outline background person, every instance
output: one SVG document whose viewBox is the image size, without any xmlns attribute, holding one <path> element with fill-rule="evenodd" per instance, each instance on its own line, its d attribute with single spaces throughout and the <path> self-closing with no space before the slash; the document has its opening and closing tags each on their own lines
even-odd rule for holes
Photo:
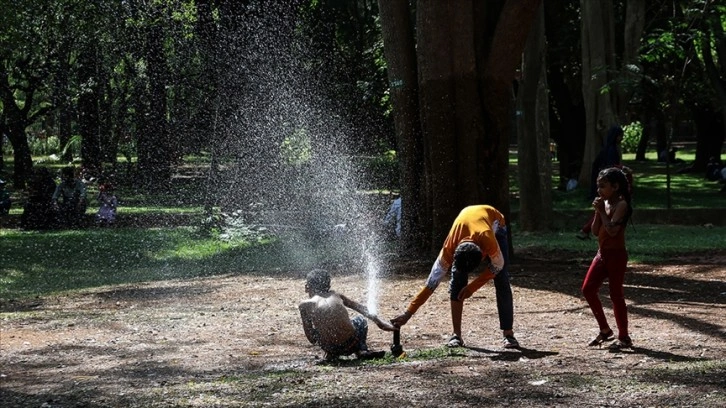
<svg viewBox="0 0 726 408">
<path fill-rule="evenodd" d="M 28 196 L 23 208 L 23 212 L 21 216 L 21 228 L 26 229 L 41 230 L 55 227 L 56 222 L 56 218 L 52 203 L 52 198 L 57 186 L 55 181 L 47 167 L 38 167 L 33 169 L 28 184 Z"/>
<path fill-rule="evenodd" d="M 87 203 L 86 199 L 87 191 L 84 183 L 79 179 L 75 177 L 74 167 L 66 167 L 61 170 L 61 183 L 57 186 L 52 198 L 53 204 L 57 211 L 59 220 L 62 225 L 69 226 L 74 226 L 79 224 L 87 208 Z"/>
</svg>

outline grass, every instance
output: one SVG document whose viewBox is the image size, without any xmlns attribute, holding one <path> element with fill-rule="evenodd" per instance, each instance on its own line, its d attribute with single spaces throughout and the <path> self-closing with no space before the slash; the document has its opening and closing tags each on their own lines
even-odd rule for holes
<svg viewBox="0 0 726 408">
<path fill-rule="evenodd" d="M 221 239 L 219 235 L 204 236 L 194 227 L 175 227 L 171 228 L 118 228 L 114 229 L 92 228 L 80 230 L 59 230 L 39 232 L 10 229 L 0 230 L 0 240 L 2 244 L 2 264 L 0 268 L 0 299 L 28 298 L 94 287 L 163 280 L 186 279 L 198 277 L 246 273 L 274 274 L 283 271 L 307 270 L 326 262 L 343 262 L 345 258 L 353 257 L 351 245 L 333 252 L 319 238 L 299 236 L 291 242 L 283 242 L 258 234 L 239 235 L 229 239 Z"/>
<path fill-rule="evenodd" d="M 180 279 L 238 273 L 274 274 L 283 271 L 300 271 L 324 264 L 360 262 L 359 243 L 338 239 L 322 240 L 317 236 L 292 235 L 284 242 L 257 233 L 200 235 L 197 226 L 100 229 L 36 232 L 11 229 L 0 229 L 2 263 L 0 267 L 0 299 L 26 298 L 96 287 L 168 279 Z M 686 253 L 703 254 L 726 249 L 726 231 L 720 226 L 709 228 L 696 225 L 663 225 L 639 224 L 628 226 L 627 239 L 631 262 L 667 262 L 674 257 Z M 128 188 L 120 188 L 121 214 L 154 216 L 168 214 L 201 215 L 202 211 L 197 194 L 181 189 L 175 194 L 166 193 L 148 196 Z M 624 162 L 634 170 L 636 181 L 634 197 L 636 210 L 641 209 L 666 208 L 665 165 L 654 160 L 636 163 L 631 155 L 625 155 Z M 723 208 L 723 198 L 716 185 L 695 174 L 671 174 L 672 204 L 674 208 Z M 576 253 L 589 258 L 597 248 L 595 240 L 581 241 L 574 239 L 573 232 L 518 233 L 515 222 L 513 242 L 515 251 Z M 554 190 L 554 205 L 557 210 L 585 210 L 591 208 L 582 191 L 567 193 Z M 692 160 L 692 152 L 683 151 L 678 154 L 686 160 Z M 16 205 L 10 213 L 17 216 L 23 211 Z M 512 186 L 516 190 L 516 176 Z M 95 211 L 92 203 L 88 211 Z"/>
<path fill-rule="evenodd" d="M 726 248 L 726 227 L 712 227 L 676 225 L 662 225 L 646 224 L 633 226 L 629 224 L 626 231 L 626 239 L 630 262 L 651 263 L 662 263 L 667 262 L 674 257 L 685 254 L 707 254 L 717 252 L 723 252 Z M 562 251 L 581 253 L 591 257 L 597 250 L 597 241 L 593 239 L 584 241 L 575 239 L 573 232 L 556 231 L 539 233 L 516 233 L 514 237 L 515 254 L 517 250 L 553 252 Z"/>
<path fill-rule="evenodd" d="M 668 208 L 668 185 L 667 174 L 670 170 L 670 208 L 721 208 L 726 207 L 724 195 L 719 193 L 720 184 L 706 180 L 702 173 L 678 173 L 686 164 L 673 164 L 667 169 L 665 163 L 657 162 L 655 153 L 646 154 L 646 161 L 635 161 L 635 154 L 623 154 L 623 163 L 633 170 L 634 176 L 633 196 L 635 208 L 644 209 L 661 209 Z M 585 188 L 580 187 L 573 191 L 569 192 L 553 190 L 553 208 L 562 211 L 589 209 L 590 205 Z M 511 192 L 516 198 L 519 187 L 516 175 L 516 154 L 510 156 L 510 165 L 513 170 L 510 179 Z M 678 153 L 678 157 L 690 162 L 694 160 L 695 154 L 693 150 L 684 149 Z M 559 175 L 557 171 L 557 162 L 552 162 L 553 170 L 552 185 L 557 186 L 559 182 Z M 512 209 L 519 209 L 518 199 L 513 199 L 512 204 Z"/>
</svg>

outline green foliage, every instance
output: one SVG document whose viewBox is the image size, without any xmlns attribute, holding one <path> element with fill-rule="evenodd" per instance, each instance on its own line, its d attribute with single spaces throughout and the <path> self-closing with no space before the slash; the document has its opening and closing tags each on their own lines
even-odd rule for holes
<svg viewBox="0 0 726 408">
<path fill-rule="evenodd" d="M 60 139 L 56 136 L 51 136 L 46 138 L 29 138 L 29 145 L 32 155 L 37 156 L 45 156 L 53 154 L 60 154 Z"/>
<path fill-rule="evenodd" d="M 284 162 L 293 165 L 299 165 L 308 163 L 311 158 L 311 152 L 312 150 L 309 136 L 306 129 L 300 128 L 294 131 L 282 141 L 280 148 L 280 153 Z"/>
<path fill-rule="evenodd" d="M 388 150 L 379 155 L 362 157 L 360 158 L 362 161 L 361 165 L 363 173 L 367 175 L 367 179 L 366 188 L 372 190 L 395 190 L 400 189 L 398 157 L 395 150 Z"/>
<path fill-rule="evenodd" d="M 638 121 L 636 121 L 623 127 L 624 133 L 621 145 L 622 153 L 635 153 L 637 149 L 638 144 L 641 138 L 643 130 L 642 124 Z"/>
</svg>

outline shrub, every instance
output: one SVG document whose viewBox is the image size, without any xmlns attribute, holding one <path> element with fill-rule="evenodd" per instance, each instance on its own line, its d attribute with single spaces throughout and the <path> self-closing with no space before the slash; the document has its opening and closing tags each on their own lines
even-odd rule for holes
<svg viewBox="0 0 726 408">
<path fill-rule="evenodd" d="M 643 132 L 643 128 L 640 122 L 637 121 L 623 127 L 624 132 L 623 139 L 621 145 L 622 153 L 635 153 Z"/>
<path fill-rule="evenodd" d="M 52 136 L 45 138 L 41 138 L 29 136 L 29 147 L 32 155 L 37 156 L 45 156 L 60 153 L 60 139 L 56 136 Z"/>
</svg>

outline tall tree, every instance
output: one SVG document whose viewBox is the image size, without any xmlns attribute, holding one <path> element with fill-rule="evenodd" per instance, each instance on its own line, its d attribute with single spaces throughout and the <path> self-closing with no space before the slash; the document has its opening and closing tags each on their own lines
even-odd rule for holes
<svg viewBox="0 0 726 408">
<path fill-rule="evenodd" d="M 580 185 L 589 186 L 590 182 L 590 165 L 602 147 L 606 131 L 610 126 L 623 124 L 623 119 L 618 115 L 621 111 L 617 103 L 617 94 L 613 92 L 602 92 L 614 79 L 614 72 L 617 67 L 614 32 L 614 14 L 612 0 L 605 0 L 596 2 L 585 0 L 580 0 L 582 23 L 581 29 L 582 41 L 582 87 L 585 104 L 586 122 L 586 130 L 585 147 L 579 179 Z"/>
<path fill-rule="evenodd" d="M 137 138 L 137 146 L 139 173 L 142 183 L 147 187 L 164 185 L 170 180 L 171 172 L 171 158 L 173 154 L 172 148 L 168 142 L 167 121 L 167 98 L 166 91 L 168 78 L 164 45 L 166 39 L 165 30 L 167 16 L 161 5 L 153 4 L 144 10 L 146 14 L 142 33 L 143 43 L 143 60 L 146 64 L 143 79 L 144 98 L 138 102 L 145 104 L 143 108 L 144 118 L 137 118 L 143 125 L 138 129 Z"/>
<path fill-rule="evenodd" d="M 393 113 L 401 179 L 402 215 L 402 239 L 404 248 L 422 248 L 425 241 L 423 228 L 426 224 L 426 206 L 422 205 L 425 196 L 424 174 L 418 170 L 423 168 L 424 158 L 420 123 L 418 119 L 419 108 L 416 55 L 413 24 L 408 0 L 379 0 L 379 6 L 384 47 Z"/>
<path fill-rule="evenodd" d="M 517 131 L 518 175 L 520 200 L 519 225 L 523 231 L 545 230 L 551 226 L 552 216 L 551 177 L 551 158 L 549 148 L 549 108 L 547 92 L 546 60 L 545 53 L 544 3 L 539 8 L 533 29 L 530 33 L 524 53 L 522 68 L 522 77 L 518 91 Z"/>
<path fill-rule="evenodd" d="M 423 227 L 430 232 L 424 246 L 434 251 L 448 231 L 451 222 L 461 208 L 469 204 L 490 203 L 509 215 L 508 178 L 508 154 L 513 102 L 513 80 L 539 0 L 518 0 L 483 2 L 468 0 L 447 1 L 419 0 L 416 6 L 416 39 L 420 120 L 423 138 L 425 183 L 424 203 L 431 224 Z M 385 19 L 383 32 L 397 32 L 398 27 L 387 26 L 397 20 Z"/>
<path fill-rule="evenodd" d="M 52 103 L 46 98 L 51 80 L 51 63 L 56 55 L 55 45 L 51 40 L 58 27 L 56 17 L 47 3 L 35 2 L 24 4 L 12 2 L 4 4 L 0 19 L 0 96 L 2 103 L 5 132 L 13 148 L 14 160 L 13 182 L 16 189 L 23 188 L 32 167 L 32 159 L 26 129 L 53 109 Z"/>
</svg>

